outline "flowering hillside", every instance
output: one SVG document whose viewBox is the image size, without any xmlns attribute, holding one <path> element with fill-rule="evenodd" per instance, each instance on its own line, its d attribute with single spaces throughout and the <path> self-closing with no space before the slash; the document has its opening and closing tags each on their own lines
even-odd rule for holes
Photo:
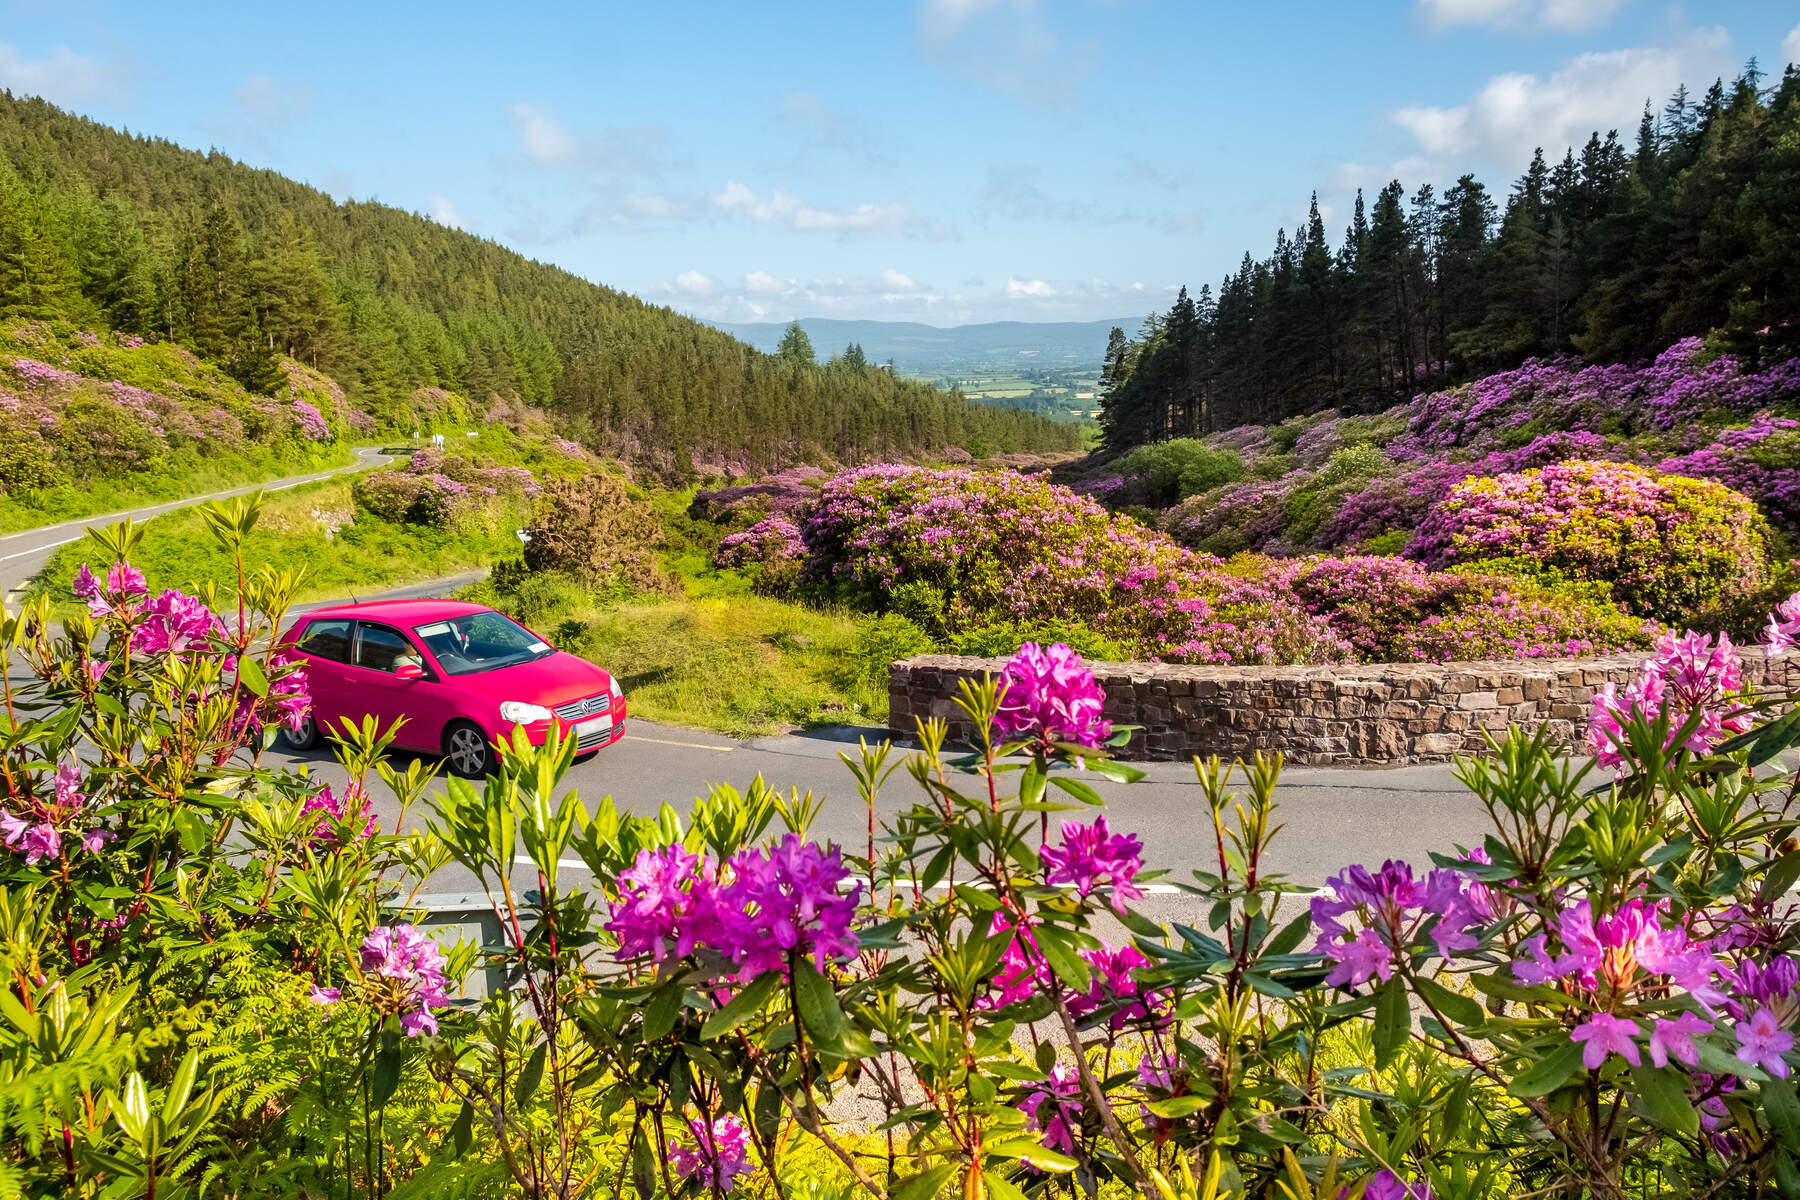
<svg viewBox="0 0 1800 1200">
<path fill-rule="evenodd" d="M 1446 660 L 1582 654 L 1649 644 L 1655 625 L 1630 616 L 1592 593 L 1478 568 L 1433 572 L 1405 559 L 1378 556 L 1290 559 L 1248 555 L 1230 560 L 1186 549 L 1168 536 L 1040 476 L 878 463 L 821 481 L 810 477 L 702 493 L 696 507 L 738 528 L 720 539 L 716 561 L 725 566 L 756 565 L 772 588 L 832 597 L 912 627 L 917 649 L 933 644 L 962 651 L 1005 646 L 1048 631 L 1130 657 L 1204 663 L 1329 663 L 1355 660 Z M 904 650 L 906 641 L 890 623 L 884 642 Z"/>
<path fill-rule="evenodd" d="M 1430 566 L 1506 558 L 1508 571 L 1533 566 L 1543 578 L 1608 584 L 1618 602 L 1639 616 L 1718 627 L 1742 618 L 1779 586 L 1781 547 L 1800 532 L 1800 359 L 1757 367 L 1691 338 L 1676 343 L 1646 365 L 1584 366 L 1570 359 L 1540 360 L 1371 415 L 1323 414 L 1148 446 L 1062 474 L 1074 488 L 1116 511 L 1133 513 L 1195 550 L 1224 555 L 1247 551 L 1290 557 L 1320 552 L 1402 554 Z"/>
</svg>

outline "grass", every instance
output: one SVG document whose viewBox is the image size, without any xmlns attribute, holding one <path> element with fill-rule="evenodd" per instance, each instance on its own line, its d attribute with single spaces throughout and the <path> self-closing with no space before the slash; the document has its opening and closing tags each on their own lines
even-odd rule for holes
<svg viewBox="0 0 1800 1200">
<path fill-rule="evenodd" d="M 99 479 L 45 489 L 27 499 L 0 493 L 0 535 L 165 502 L 350 464 L 354 460 L 351 447 L 337 446 L 297 458 L 268 455 L 245 459 L 208 460 L 195 455 L 176 455 L 155 472 L 138 473 L 122 479 Z"/>
<path fill-rule="evenodd" d="M 866 662 L 856 643 L 866 620 L 847 610 L 818 607 L 755 594 L 739 573 L 712 569 L 686 555 L 671 562 L 683 572 L 679 596 L 612 599 L 594 597 L 564 575 L 534 575 L 515 591 L 504 591 L 489 580 L 461 591 L 461 597 L 509 611 L 562 649 L 592 660 L 620 677 L 636 717 L 738 736 L 764 735 L 792 728 L 839 724 L 878 724 L 887 718 L 886 662 Z"/>
<path fill-rule="evenodd" d="M 267 496 L 261 520 L 245 546 L 246 566 L 253 571 L 261 567 L 309 570 L 309 579 L 299 599 L 341 598 L 452 575 L 488 565 L 518 551 L 513 531 L 526 520 L 525 511 L 497 510 L 452 531 L 383 522 L 355 510 L 350 500 L 351 480 L 346 477 L 303 486 Z M 192 591 L 203 581 L 227 581 L 233 572 L 232 559 L 207 531 L 197 511 L 190 508 L 148 521 L 142 543 L 133 558 L 153 591 L 169 587 Z M 81 563 L 94 557 L 92 544 L 84 540 L 58 549 L 28 591 L 66 596 L 67 583 Z"/>
</svg>

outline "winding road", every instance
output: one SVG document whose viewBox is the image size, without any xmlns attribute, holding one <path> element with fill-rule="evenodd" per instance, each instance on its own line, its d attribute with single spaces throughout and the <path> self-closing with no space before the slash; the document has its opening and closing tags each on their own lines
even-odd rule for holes
<svg viewBox="0 0 1800 1200">
<path fill-rule="evenodd" d="M 665 801 L 681 812 L 717 782 L 743 789 L 758 775 L 783 791 L 794 787 L 825 799 L 814 833 L 857 849 L 864 843 L 867 815 L 839 753 L 855 751 L 858 738 L 885 736 L 871 729 L 834 728 L 748 740 L 633 720 L 623 740 L 574 767 L 567 781 L 592 806 L 608 794 L 626 811 L 653 815 Z M 1283 828 L 1266 869 L 1285 873 L 1298 883 L 1317 885 L 1346 864 L 1404 857 L 1417 867 L 1429 865 L 1429 852 L 1479 841 L 1486 815 L 1446 765 L 1385 768 L 1292 768 L 1284 773 L 1278 794 Z M 1160 762 L 1146 765 L 1148 779 L 1129 787 L 1094 781 L 1107 799 L 1110 825 L 1143 838 L 1147 864 L 1181 878 L 1217 863 L 1210 817 L 1191 765 Z M 26 585 L 56 547 L 81 538 L 84 527 L 129 518 L 142 520 L 205 500 L 256 491 L 247 487 L 0 537 L 0 596 Z M 327 753 L 291 753 L 279 742 L 264 761 L 306 767 L 326 779 L 341 780 L 343 774 Z M 1144 910 L 1161 920 L 1195 917 L 1194 904 L 1166 884 L 1156 886 Z M 272 492 L 382 462 L 379 451 L 363 450 L 353 466 L 259 484 Z M 457 866 L 434 875 L 427 890 L 445 898 L 474 890 L 476 882 Z M 910 803 L 913 784 L 904 771 L 897 771 L 882 794 L 878 818 Z M 385 595 L 441 595 L 478 576 L 472 575 L 399 589 Z M 377 808 L 390 828 L 394 812 L 378 797 Z M 424 821 L 428 812 L 415 810 L 411 823 Z"/>
</svg>

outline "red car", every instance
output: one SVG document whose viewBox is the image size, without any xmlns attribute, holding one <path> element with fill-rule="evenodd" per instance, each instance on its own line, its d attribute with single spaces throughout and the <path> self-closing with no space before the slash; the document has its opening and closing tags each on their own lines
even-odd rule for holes
<svg viewBox="0 0 1800 1200">
<path fill-rule="evenodd" d="M 456 774 L 476 778 L 494 770 L 494 743 L 522 725 L 535 745 L 543 743 L 553 723 L 576 740 L 578 755 L 590 754 L 622 737 L 627 708 L 619 683 L 607 672 L 578 657 L 558 651 L 523 625 L 492 609 L 470 603 L 432 599 L 409 599 L 335 605 L 309 612 L 290 629 L 284 641 L 305 657 L 313 710 L 300 729 L 282 734 L 293 748 L 307 749 L 319 744 L 320 731 L 341 728 L 341 719 L 375 716 L 384 730 L 397 725 L 396 746 L 443 757 Z"/>
</svg>

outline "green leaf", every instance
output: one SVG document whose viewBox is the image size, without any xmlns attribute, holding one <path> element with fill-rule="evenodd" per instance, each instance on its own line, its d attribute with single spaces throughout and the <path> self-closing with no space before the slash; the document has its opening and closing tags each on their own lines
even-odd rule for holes
<svg viewBox="0 0 1800 1200">
<path fill-rule="evenodd" d="M 1091 786 L 1081 781 L 1065 776 L 1058 775 L 1051 778 L 1051 784 L 1085 804 L 1102 808 L 1105 803 L 1100 794 Z"/>
<path fill-rule="evenodd" d="M 701 1029 L 701 1040 L 710 1040 L 736 1029 L 762 1009 L 779 986 L 782 977 L 778 971 L 765 971 L 743 988 L 723 1007 L 708 1016 Z"/>
<path fill-rule="evenodd" d="M 1793 1084 L 1787 1080 L 1771 1078 L 1762 1083 L 1760 1090 L 1764 1109 L 1769 1118 L 1770 1126 L 1782 1146 L 1791 1153 L 1800 1153 L 1800 1102 L 1797 1098 Z"/>
<path fill-rule="evenodd" d="M 652 1041 L 662 1038 L 673 1030 L 682 1008 L 684 988 L 680 982 L 665 983 L 654 992 L 644 1009 L 643 1036 L 646 1041 Z"/>
<path fill-rule="evenodd" d="M 1073 1171 L 1078 1164 L 1075 1160 L 1045 1147 L 1034 1139 L 1027 1137 L 1011 1138 L 984 1148 L 988 1158 L 1019 1159 L 1040 1170 L 1060 1172 Z"/>
<path fill-rule="evenodd" d="M 399 1044 L 384 1046 L 375 1056 L 371 1081 L 371 1098 L 374 1105 L 383 1106 L 397 1090 L 401 1077 L 404 1053 Z"/>
<path fill-rule="evenodd" d="M 1086 766 L 1091 772 L 1114 782 L 1128 784 L 1140 781 L 1147 776 L 1143 771 L 1115 761 L 1106 759 L 1089 759 Z"/>
<path fill-rule="evenodd" d="M 1800 878 L 1800 851 L 1792 851 L 1775 860 L 1769 867 L 1762 882 L 1760 895 L 1764 902 L 1773 903 L 1793 887 Z"/>
<path fill-rule="evenodd" d="M 1631 1074 L 1637 1101 L 1653 1121 L 1668 1130 L 1694 1137 L 1699 1131 L 1699 1115 L 1687 1095 L 1684 1074 L 1671 1068 L 1631 1067 Z"/>
<path fill-rule="evenodd" d="M 1800 707 L 1792 712 L 1720 744 L 1715 749 L 1717 753 L 1729 753 L 1748 747 L 1748 765 L 1754 767 L 1770 760 L 1785 750 L 1800 744 Z"/>
<path fill-rule="evenodd" d="M 906 1181 L 898 1190 L 891 1193 L 892 1200 L 928 1200 L 936 1195 L 940 1187 L 957 1169 L 957 1163 L 941 1163 Z"/>
<path fill-rule="evenodd" d="M 807 1032 L 821 1051 L 833 1054 L 841 1053 L 847 1026 L 847 1022 L 831 984 L 814 967 L 809 959 L 800 956 L 796 961 L 794 976 L 795 991 L 801 1020 Z"/>
<path fill-rule="evenodd" d="M 1042 925 L 1033 931 L 1040 950 L 1059 978 L 1068 987 L 1079 992 L 1085 992 L 1091 984 L 1090 965 L 1078 955 L 1067 931 L 1052 925 Z"/>
<path fill-rule="evenodd" d="M 267 697 L 269 685 L 266 675 L 258 662 L 248 654 L 239 656 L 237 666 L 239 682 L 259 697 Z"/>
<path fill-rule="evenodd" d="M 528 1105 L 537 1088 L 541 1082 L 546 1062 L 547 1042 L 538 1044 L 520 1074 L 516 1090 L 516 1104 L 522 1108 Z"/>
<path fill-rule="evenodd" d="M 1150 1102 L 1146 1106 L 1152 1114 L 1163 1118 L 1176 1119 L 1188 1116 L 1202 1109 L 1210 1102 L 1208 1098 L 1195 1095 L 1184 1095 Z"/>
<path fill-rule="evenodd" d="M 1282 928 L 1269 942 L 1262 951 L 1265 956 L 1285 955 L 1294 951 L 1311 927 L 1311 918 L 1309 913 L 1303 912 Z"/>
<path fill-rule="evenodd" d="M 1415 987 L 1421 997 L 1439 1012 L 1463 1025 L 1479 1025 L 1485 1023 L 1487 1015 L 1480 1003 L 1471 998 L 1450 990 L 1434 981 L 1421 976 L 1415 979 Z"/>
<path fill-rule="evenodd" d="M 1546 1095 L 1565 1085 L 1581 1068 L 1582 1045 L 1571 1042 L 1539 1058 L 1532 1065 L 1515 1077 L 1508 1089 L 1511 1094 L 1522 1098 Z"/>
<path fill-rule="evenodd" d="M 465 1102 L 451 1130 L 450 1138 L 454 1156 L 461 1157 L 467 1153 L 473 1142 L 473 1127 L 474 1111 L 473 1106 Z"/>
<path fill-rule="evenodd" d="M 1386 1066 L 1406 1043 L 1411 1033 L 1411 1020 L 1404 980 L 1396 974 L 1385 983 L 1377 994 L 1373 1041 L 1378 1069 Z"/>
<path fill-rule="evenodd" d="M 634 1136 L 632 1159 L 632 1169 L 633 1181 L 641 1200 L 656 1200 L 659 1191 L 655 1158 L 650 1143 L 652 1138 L 639 1130 Z"/>
<path fill-rule="evenodd" d="M 953 888 L 954 894 L 972 907 L 980 911 L 989 913 L 998 911 L 1004 906 L 991 892 L 964 884 L 956 884 Z"/>
</svg>

